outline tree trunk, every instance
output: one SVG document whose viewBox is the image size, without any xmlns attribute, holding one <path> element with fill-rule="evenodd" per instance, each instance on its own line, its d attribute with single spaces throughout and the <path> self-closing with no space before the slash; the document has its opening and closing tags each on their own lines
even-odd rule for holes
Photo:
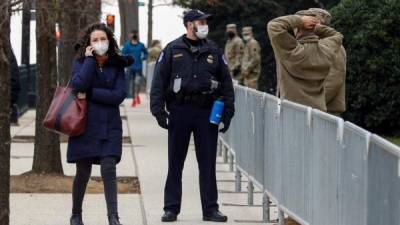
<svg viewBox="0 0 400 225">
<path fill-rule="evenodd" d="M 153 0 L 149 0 L 148 5 L 148 35 L 147 46 L 150 46 L 152 42 L 153 38 Z"/>
<path fill-rule="evenodd" d="M 63 174 L 60 151 L 59 135 L 58 135 L 43 128 L 42 123 L 49 107 L 57 84 L 56 59 L 55 20 L 56 22 L 56 5 L 55 1 L 41 0 L 36 0 L 36 33 L 38 50 L 37 51 L 37 76 L 36 80 L 37 90 L 36 103 L 37 101 L 36 114 L 36 122 L 35 137 L 34 156 L 32 172 L 36 173 Z"/>
<path fill-rule="evenodd" d="M 71 73 L 71 67 L 73 59 L 75 55 L 74 45 L 77 40 L 79 35 L 79 31 L 81 31 L 88 25 L 92 23 L 101 21 L 99 17 L 101 12 L 101 0 L 59 0 L 60 15 L 59 20 L 59 25 L 61 33 L 61 37 L 58 54 L 58 61 L 59 81 L 60 85 L 66 85 L 70 79 Z"/>
<path fill-rule="evenodd" d="M 24 65 L 29 66 L 30 62 L 30 28 L 31 14 L 30 10 L 31 8 L 31 4 L 29 0 L 25 0 L 23 1 L 22 22 L 22 38 L 21 59 L 21 64 L 26 64 Z"/>
<path fill-rule="evenodd" d="M 81 16 L 82 22 L 81 20 L 82 27 L 85 27 L 90 24 L 101 21 L 100 20 L 101 10 L 101 0 L 80 0 L 85 4 L 80 7 L 82 8 L 86 8 L 86 10 L 83 15 L 85 15 L 83 17 Z"/>
<path fill-rule="evenodd" d="M 10 144 L 11 140 L 10 133 L 10 112 L 11 90 L 11 73 L 9 60 L 11 47 L 10 44 L 10 12 L 9 1 L 5 1 L 0 4 L 0 18 L 2 18 L 0 25 L 0 97 L 0 119 L 0 225 L 9 225 L 9 217 L 10 213 L 9 204 L 10 180 Z"/>
<path fill-rule="evenodd" d="M 119 6 L 121 25 L 121 31 L 120 44 L 123 45 L 128 39 L 129 32 L 133 30 L 139 30 L 138 20 L 139 22 L 138 0 L 118 0 Z"/>
</svg>

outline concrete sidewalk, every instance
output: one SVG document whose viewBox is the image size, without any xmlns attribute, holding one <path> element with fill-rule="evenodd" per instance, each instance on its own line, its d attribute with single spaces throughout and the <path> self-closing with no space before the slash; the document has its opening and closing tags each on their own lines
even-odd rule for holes
<svg viewBox="0 0 400 225">
<path fill-rule="evenodd" d="M 124 144 L 122 160 L 117 169 L 117 176 L 138 176 L 141 187 L 141 194 L 119 194 L 119 208 L 122 225 L 155 225 L 162 224 L 160 218 L 163 212 L 163 193 L 167 170 L 167 132 L 159 127 L 149 111 L 149 105 L 147 97 L 142 95 L 142 104 L 135 108 L 130 107 L 131 100 L 127 99 L 121 109 L 121 113 L 127 120 L 123 119 L 123 134 L 125 138 L 131 138 L 133 144 Z M 11 225 L 68 225 L 71 212 L 71 194 L 11 194 Z M 245 224 L 260 223 L 262 216 L 261 200 L 263 195 L 259 192 L 254 195 L 254 206 L 247 206 L 246 180 L 243 176 L 242 193 L 235 193 L 234 173 L 229 171 L 229 165 L 222 163 L 222 158 L 218 158 L 217 173 L 221 211 L 230 217 L 227 224 Z M 202 221 L 202 216 L 199 191 L 197 163 L 193 144 L 191 144 L 187 158 L 183 175 L 183 197 L 182 210 L 177 222 L 172 224 L 192 225 L 205 224 L 216 224 Z M 103 194 L 87 194 L 84 201 L 83 214 L 85 225 L 107 225 L 105 200 Z M 24 143 L 12 143 L 11 158 L 11 174 L 15 176 L 28 171 L 32 168 L 34 144 L 32 140 Z M 13 137 L 33 137 L 35 130 L 35 111 L 28 111 L 20 120 L 20 126 L 10 128 Z M 61 148 L 63 161 L 64 174 L 72 177 L 75 173 L 75 164 L 66 164 L 66 143 L 62 143 Z M 92 176 L 100 176 L 99 166 L 94 166 Z M 276 208 L 271 208 L 272 219 L 276 218 Z"/>
<path fill-rule="evenodd" d="M 146 216 L 146 220 L 144 224 L 154 225 L 161 224 L 160 218 L 163 212 L 163 193 L 165 181 L 167 173 L 167 131 L 158 127 L 156 120 L 150 115 L 148 100 L 144 95 L 141 106 L 132 109 L 129 104 L 131 102 L 126 102 L 127 115 L 131 134 L 133 138 L 135 159 L 138 167 L 137 173 L 141 184 L 144 211 Z M 262 219 L 262 210 L 261 205 L 262 197 L 261 193 L 255 194 L 254 199 L 255 206 L 246 206 L 247 200 L 247 193 L 234 193 L 235 184 L 234 182 L 234 173 L 230 172 L 228 165 L 222 163 L 222 159 L 218 157 L 217 169 L 218 173 L 217 175 L 219 191 L 220 206 L 220 210 L 229 217 L 227 224 L 250 224 L 254 222 L 260 222 Z M 198 172 L 194 149 L 194 145 L 191 144 L 185 165 L 183 176 L 183 195 L 182 210 L 177 222 L 172 224 L 198 225 L 196 224 L 216 224 L 202 221 L 202 216 L 199 189 L 198 180 Z M 276 209 L 271 208 L 273 218 L 276 218 Z M 242 190 L 247 191 L 247 183 L 243 182 Z"/>
<path fill-rule="evenodd" d="M 11 216 L 11 225 L 65 225 L 69 224 L 69 218 L 71 214 L 72 203 L 71 194 L 11 194 L 10 198 Z M 18 175 L 30 171 L 32 166 L 34 151 L 34 142 L 31 140 L 35 133 L 35 110 L 29 111 L 20 118 L 20 125 L 11 127 L 11 135 L 16 139 L 25 137 L 29 137 L 25 143 L 17 143 L 13 142 L 11 148 L 11 175 Z M 103 194 L 86 194 L 83 209 L 83 218 L 86 225 L 108 225 L 105 200 Z M 121 218 L 121 222 L 125 225 L 143 225 L 143 219 L 139 194 L 119 194 L 118 198 L 119 202 L 119 213 Z M 132 144 L 124 144 L 122 158 L 117 167 L 117 176 L 136 176 L 136 167 L 133 160 L 133 149 Z M 66 176 L 74 176 L 75 172 L 75 164 L 66 164 L 66 153 L 67 143 L 61 143 L 61 151 L 64 173 Z M 127 120 L 123 120 L 123 133 L 124 137 L 129 137 L 129 132 Z M 95 165 L 92 172 L 92 176 L 100 176 L 100 167 Z M 124 115 L 126 109 L 121 106 L 121 114 Z"/>
</svg>

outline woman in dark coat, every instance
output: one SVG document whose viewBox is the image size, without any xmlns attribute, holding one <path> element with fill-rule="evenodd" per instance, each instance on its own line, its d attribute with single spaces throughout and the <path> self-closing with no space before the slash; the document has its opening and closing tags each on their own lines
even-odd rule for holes
<svg viewBox="0 0 400 225">
<path fill-rule="evenodd" d="M 68 144 L 67 159 L 68 163 L 76 163 L 77 170 L 72 189 L 73 204 L 72 215 L 70 221 L 71 225 L 83 225 L 82 218 L 82 204 L 87 184 L 91 174 L 92 164 L 101 164 L 101 173 L 103 180 L 108 213 L 109 225 L 120 225 L 117 206 L 117 193 L 116 164 L 121 160 L 122 148 L 122 121 L 120 115 L 119 106 L 125 98 L 127 93 L 124 72 L 124 67 L 133 63 L 134 59 L 120 56 L 118 46 L 112 32 L 105 24 L 98 23 L 89 26 L 84 32 L 76 47 L 77 52 L 77 56 L 73 63 L 71 84 L 78 93 L 78 98 L 86 98 L 88 103 L 87 122 L 85 131 L 82 135 L 75 137 L 70 137 Z"/>
</svg>

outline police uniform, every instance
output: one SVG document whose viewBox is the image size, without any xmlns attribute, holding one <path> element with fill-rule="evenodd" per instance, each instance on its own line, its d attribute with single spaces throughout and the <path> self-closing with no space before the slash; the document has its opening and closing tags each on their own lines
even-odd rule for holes
<svg viewBox="0 0 400 225">
<path fill-rule="evenodd" d="M 226 60 L 221 52 L 215 44 L 207 39 L 199 40 L 195 43 L 183 35 L 167 45 L 160 55 L 155 68 L 150 97 L 151 111 L 161 126 L 168 129 L 168 174 L 165 188 L 164 211 L 179 215 L 181 207 L 182 184 L 181 182 L 184 163 L 188 150 L 191 135 L 193 132 L 197 160 L 199 165 L 200 190 L 203 216 L 218 211 L 218 196 L 216 180 L 216 156 L 218 133 L 218 126 L 210 123 L 209 119 L 213 103 L 217 98 L 222 98 L 225 104 L 222 120 L 224 124 L 224 131 L 229 127 L 230 121 L 234 114 L 234 91 Z M 168 117 L 168 124 L 165 123 L 166 117 Z"/>
</svg>

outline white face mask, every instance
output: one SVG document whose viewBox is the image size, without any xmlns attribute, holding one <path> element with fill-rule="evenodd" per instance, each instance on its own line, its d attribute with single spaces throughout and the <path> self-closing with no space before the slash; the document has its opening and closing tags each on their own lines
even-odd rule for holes
<svg viewBox="0 0 400 225">
<path fill-rule="evenodd" d="M 249 35 L 243 35 L 243 39 L 246 41 L 249 41 L 251 38 L 251 36 Z"/>
<path fill-rule="evenodd" d="M 96 54 L 101 56 L 102 55 L 103 55 L 108 51 L 109 47 L 109 41 L 99 41 L 93 44 L 93 46 L 94 50 Z"/>
<path fill-rule="evenodd" d="M 195 27 L 198 28 L 195 30 L 197 30 L 195 34 L 199 39 L 203 39 L 207 38 L 209 32 L 209 28 L 208 25 L 200 25 Z"/>
</svg>

